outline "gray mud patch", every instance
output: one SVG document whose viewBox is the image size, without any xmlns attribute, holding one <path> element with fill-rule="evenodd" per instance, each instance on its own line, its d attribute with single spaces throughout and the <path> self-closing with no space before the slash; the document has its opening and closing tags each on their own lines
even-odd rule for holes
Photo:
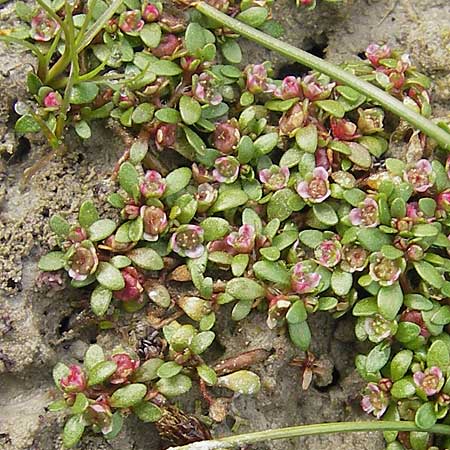
<svg viewBox="0 0 450 450">
<path fill-rule="evenodd" d="M 72 137 L 69 143 L 70 150 L 65 156 L 53 158 L 21 191 L 20 186 L 24 170 L 50 151 L 43 140 L 30 136 L 19 138 L 14 134 L 14 102 L 25 95 L 24 78 L 33 61 L 30 56 L 16 48 L 0 46 L 1 65 L 0 76 L 0 270 L 0 448 L 8 450 L 55 450 L 63 448 L 59 435 L 63 422 L 61 414 L 47 412 L 45 407 L 57 394 L 51 378 L 52 367 L 59 360 L 69 363 L 79 361 L 88 345 L 96 340 L 108 349 L 120 344 L 133 347 L 140 330 L 145 329 L 146 321 L 139 313 L 128 317 L 113 330 L 98 332 L 95 323 L 85 310 L 88 293 L 67 288 L 51 294 L 36 285 L 38 257 L 54 246 L 54 238 L 48 227 L 48 217 L 57 212 L 66 214 L 69 220 L 75 219 L 78 207 L 83 200 L 93 198 L 102 203 L 112 185 L 110 174 L 123 149 L 122 142 L 101 124 L 94 130 L 92 139 L 84 143 Z M 315 315 L 310 322 L 313 335 L 312 352 L 325 363 L 328 372 L 305 392 L 301 389 L 300 369 L 290 364 L 292 357 L 304 356 L 292 347 L 285 336 L 268 330 L 263 316 L 256 314 L 239 323 L 232 322 L 225 307 L 220 314 L 217 327 L 218 347 L 210 356 L 212 362 L 241 352 L 262 347 L 272 353 L 265 361 L 254 368 L 261 377 L 263 389 L 256 397 L 234 397 L 227 420 L 213 429 L 214 436 L 300 424 L 335 421 L 366 420 L 359 410 L 359 396 L 363 383 L 354 371 L 354 356 L 364 349 L 354 342 L 352 318 L 346 316 L 336 321 L 324 314 Z M 285 41 L 336 61 L 356 57 L 371 42 L 386 42 L 411 54 L 412 61 L 435 80 L 434 96 L 437 114 L 447 115 L 450 96 L 450 4 L 445 0 L 410 1 L 406 0 L 354 0 L 341 7 L 322 4 L 314 11 L 297 11 L 294 0 L 277 0 L 273 15 L 285 25 Z M 343 434 L 253 445 L 256 450 L 295 450 L 355 449 L 382 450 L 384 446 L 381 434 Z M 120 434 L 112 443 L 88 432 L 79 446 L 85 450 L 156 450 L 161 446 L 153 426 L 129 418 Z M 306 70 L 248 42 L 243 45 L 247 61 L 253 63 L 271 60 L 276 73 L 284 75 L 300 73 Z M 187 411 L 194 412 L 194 401 L 198 393 L 183 401 Z"/>
</svg>

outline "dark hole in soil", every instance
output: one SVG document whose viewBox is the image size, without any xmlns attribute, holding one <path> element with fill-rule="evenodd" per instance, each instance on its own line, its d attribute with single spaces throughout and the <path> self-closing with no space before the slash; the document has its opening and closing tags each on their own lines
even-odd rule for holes
<svg viewBox="0 0 450 450">
<path fill-rule="evenodd" d="M 42 216 L 46 218 L 50 217 L 49 216 L 49 208 L 45 207 L 44 207 L 42 211 Z"/>
<path fill-rule="evenodd" d="M 304 46 L 304 49 L 310 53 L 318 57 L 323 58 L 325 57 L 325 51 L 328 45 L 328 38 L 325 34 L 321 34 L 315 41 L 307 41 Z M 302 76 L 308 73 L 310 70 L 309 68 L 299 63 L 292 63 L 290 64 L 285 64 L 278 70 L 276 78 L 282 79 L 283 78 L 290 75 L 297 76 Z"/>
<path fill-rule="evenodd" d="M 79 153 L 77 156 L 77 163 L 80 164 L 82 163 L 85 158 L 83 154 Z"/>
<path fill-rule="evenodd" d="M 357 54 L 358 57 L 362 59 L 366 59 L 366 56 L 364 51 L 360 52 Z"/>
<path fill-rule="evenodd" d="M 319 386 L 315 385 L 315 388 L 320 392 L 327 392 L 333 387 L 338 385 L 340 378 L 340 374 L 338 370 L 334 366 L 332 374 L 332 379 L 331 383 L 325 386 Z"/>
<path fill-rule="evenodd" d="M 13 154 L 9 159 L 9 162 L 13 164 L 15 163 L 19 163 L 24 161 L 30 152 L 31 148 L 31 146 L 30 141 L 26 138 L 22 136 L 18 140 L 18 142 Z"/>
<path fill-rule="evenodd" d="M 23 288 L 21 288 L 21 284 L 17 282 L 12 279 L 8 279 L 6 283 L 7 287 L 11 289 L 18 289 L 19 291 Z"/>
<path fill-rule="evenodd" d="M 66 316 L 62 318 L 59 324 L 58 330 L 61 335 L 62 335 L 70 329 L 70 316 Z"/>
</svg>

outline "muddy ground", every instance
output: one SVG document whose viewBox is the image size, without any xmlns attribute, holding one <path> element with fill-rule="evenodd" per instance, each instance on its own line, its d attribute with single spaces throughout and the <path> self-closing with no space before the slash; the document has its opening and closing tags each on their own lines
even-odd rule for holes
<svg viewBox="0 0 450 450">
<path fill-rule="evenodd" d="M 17 138 L 13 131 L 15 116 L 12 106 L 16 100 L 25 97 L 24 79 L 34 60 L 29 55 L 16 48 L 7 48 L 1 45 L 0 54 L 0 158 L 0 448 L 7 450 L 54 450 L 62 448 L 58 435 L 63 421 L 60 414 L 47 412 L 45 408 L 55 394 L 50 373 L 56 361 L 74 362 L 81 359 L 86 347 L 95 340 L 109 349 L 125 338 L 131 346 L 136 337 L 131 330 L 144 328 L 140 317 L 125 320 L 115 331 L 98 332 L 83 309 L 88 293 L 66 289 L 51 295 L 36 285 L 38 257 L 55 244 L 48 226 L 48 217 L 63 210 L 72 220 L 82 200 L 93 198 L 101 204 L 111 186 L 109 178 L 115 162 L 123 150 L 122 141 L 101 124 L 95 129 L 91 140 L 84 142 L 72 137 L 69 141 L 70 150 L 66 156 L 55 158 L 21 190 L 22 172 L 49 151 L 43 140 L 32 136 Z M 214 430 L 217 436 L 236 431 L 242 432 L 303 423 L 365 419 L 359 411 L 358 396 L 363 384 L 353 368 L 354 354 L 364 349 L 354 343 L 352 319 L 348 317 L 335 321 L 325 314 L 313 317 L 310 322 L 313 334 L 312 351 L 325 362 L 329 369 L 325 377 L 303 392 L 298 369 L 289 365 L 290 359 L 301 354 L 291 346 L 285 336 L 267 330 L 262 316 L 255 314 L 237 325 L 229 320 L 229 311 L 224 310 L 217 329 L 219 344 L 210 355 L 211 360 L 235 354 L 242 349 L 264 348 L 273 352 L 273 356 L 255 368 L 261 377 L 263 388 L 257 397 L 238 397 L 233 400 L 230 417 Z M 273 14 L 284 24 L 287 31 L 284 40 L 335 61 L 357 56 L 371 42 L 387 42 L 411 54 L 413 62 L 434 79 L 434 102 L 436 115 L 446 115 L 450 109 L 450 4 L 447 0 L 350 0 L 345 7 L 320 5 L 314 12 L 297 11 L 293 0 L 276 0 Z M 256 445 L 253 449 L 294 450 L 357 449 L 380 450 L 385 447 L 379 434 L 354 434 L 306 438 L 295 441 Z M 92 434 L 85 435 L 81 445 L 82 449 L 151 450 L 160 448 L 154 427 L 129 420 L 117 439 L 110 443 Z M 301 73 L 305 68 L 289 63 L 250 43 L 244 43 L 247 59 L 253 63 L 271 59 L 278 73 L 283 75 Z M 7 20 L 13 7 L 13 1 L 0 5 L 0 20 Z M 185 406 L 193 412 L 195 394 Z"/>
</svg>

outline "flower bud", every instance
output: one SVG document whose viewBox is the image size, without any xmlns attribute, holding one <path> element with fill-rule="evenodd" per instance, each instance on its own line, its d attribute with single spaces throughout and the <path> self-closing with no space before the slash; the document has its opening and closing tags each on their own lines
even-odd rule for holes
<svg viewBox="0 0 450 450">
<path fill-rule="evenodd" d="M 315 259 L 317 263 L 325 267 L 331 268 L 335 266 L 340 262 L 341 258 L 341 245 L 339 241 L 335 237 L 335 239 L 324 240 L 315 248 L 314 253 Z"/>
<path fill-rule="evenodd" d="M 296 130 L 302 127 L 304 123 L 305 115 L 301 104 L 296 103 L 286 112 L 282 116 L 279 121 L 279 125 L 280 131 L 282 135 L 292 136 L 295 134 Z"/>
<path fill-rule="evenodd" d="M 136 10 L 126 11 L 121 14 L 119 18 L 119 27 L 124 33 L 135 36 L 141 31 L 144 25 L 144 21 L 141 19 L 141 15 L 140 11 Z"/>
<path fill-rule="evenodd" d="M 359 115 L 358 122 L 358 127 L 362 133 L 362 134 L 367 135 L 372 134 L 383 131 L 384 111 L 380 108 L 373 108 L 363 109 L 361 108 L 357 110 Z"/>
<path fill-rule="evenodd" d="M 80 243 L 84 241 L 88 238 L 86 230 L 85 230 L 81 227 L 76 227 L 71 229 L 67 237 L 68 240 L 73 243 Z"/>
<path fill-rule="evenodd" d="M 304 96 L 310 100 L 313 101 L 327 99 L 331 94 L 332 90 L 335 86 L 335 83 L 329 83 L 323 86 L 318 80 L 317 82 L 316 76 L 311 74 L 304 77 L 302 83 L 301 83 Z"/>
<path fill-rule="evenodd" d="M 252 225 L 244 224 L 239 228 L 238 232 L 233 232 L 228 235 L 225 240 L 226 244 L 230 246 L 237 254 L 248 254 L 252 252 L 254 248 L 255 244 L 255 240 L 256 234 L 255 229 Z"/>
<path fill-rule="evenodd" d="M 263 64 L 257 64 L 255 65 L 250 65 L 245 68 L 244 72 L 246 76 L 246 87 L 248 91 L 254 94 L 263 93 L 267 93 L 274 92 L 276 87 L 269 82 L 267 71 Z"/>
<path fill-rule="evenodd" d="M 61 378 L 60 383 L 61 388 L 67 393 L 75 393 L 82 392 L 85 390 L 87 383 L 86 375 L 81 367 L 77 365 L 70 365 L 69 369 L 69 373 L 66 377 Z"/>
<path fill-rule="evenodd" d="M 207 73 L 204 72 L 199 75 L 194 75 L 192 78 L 192 89 L 193 97 L 203 104 L 217 105 L 222 102 L 222 96 L 221 94 L 215 85 L 213 77 Z"/>
<path fill-rule="evenodd" d="M 44 98 L 43 101 L 43 105 L 46 109 L 48 111 L 54 111 L 58 110 L 62 103 L 62 99 L 61 95 L 57 92 L 55 91 L 51 91 L 53 92 L 49 92 Z"/>
<path fill-rule="evenodd" d="M 218 190 L 208 183 L 201 183 L 198 187 L 195 197 L 198 203 L 197 210 L 198 212 L 202 213 L 208 210 L 216 200 L 218 195 Z"/>
<path fill-rule="evenodd" d="M 153 206 L 142 206 L 140 209 L 140 214 L 143 220 L 144 232 L 143 239 L 147 241 L 153 242 L 158 240 L 160 235 L 167 229 L 168 223 L 167 216 L 163 209 Z"/>
<path fill-rule="evenodd" d="M 131 242 L 125 243 L 119 242 L 116 240 L 114 235 L 112 235 L 107 238 L 102 246 L 102 248 L 115 253 L 125 253 L 133 248 L 137 243 L 135 242 Z"/>
<path fill-rule="evenodd" d="M 330 122 L 331 122 L 331 128 L 333 136 L 336 140 L 347 141 L 352 140 L 361 136 L 357 132 L 357 125 L 350 121 L 346 119 L 336 119 L 332 118 Z"/>
<path fill-rule="evenodd" d="M 135 94 L 130 90 L 126 88 L 124 88 L 119 91 L 116 91 L 113 95 L 113 101 L 119 108 L 123 109 L 127 109 L 135 105 L 137 100 Z"/>
<path fill-rule="evenodd" d="M 410 261 L 420 261 L 424 256 L 424 251 L 422 247 L 420 245 L 416 244 L 411 244 L 407 249 L 406 254 L 406 258 Z"/>
<path fill-rule="evenodd" d="M 139 209 L 140 209 L 138 205 L 134 204 L 134 202 L 130 202 L 129 204 L 125 205 L 125 206 L 121 211 L 121 217 L 125 220 L 133 220 L 139 216 Z"/>
<path fill-rule="evenodd" d="M 177 124 L 168 124 L 162 123 L 157 126 L 155 134 L 155 143 L 158 149 L 159 150 L 163 150 L 167 148 L 173 148 L 176 141 L 176 136 Z"/>
<path fill-rule="evenodd" d="M 409 182 L 412 186 L 415 191 L 421 193 L 426 192 L 434 183 L 434 178 L 433 174 L 432 167 L 429 161 L 425 159 L 421 159 L 416 163 L 414 167 L 405 172 L 404 177 L 405 181 Z"/>
<path fill-rule="evenodd" d="M 391 49 L 386 45 L 381 46 L 376 44 L 370 44 L 367 48 L 365 52 L 367 58 L 373 66 L 378 67 L 381 59 L 386 59 L 390 57 L 392 53 Z"/>
<path fill-rule="evenodd" d="M 304 270 L 306 270 L 305 266 L 301 261 L 294 266 L 291 276 L 291 287 L 295 293 L 301 294 L 310 293 L 314 291 L 319 284 L 321 279 L 321 275 L 316 272 L 309 273 Z"/>
<path fill-rule="evenodd" d="M 154 22 L 159 19 L 160 14 L 158 8 L 153 4 L 151 3 L 145 4 L 145 2 L 142 8 L 142 17 L 144 21 L 148 23 Z"/>
<path fill-rule="evenodd" d="M 438 195 L 436 199 L 438 209 L 446 212 L 450 212 L 450 190 L 448 189 L 438 194 Z"/>
<path fill-rule="evenodd" d="M 114 297 L 124 302 L 131 301 L 139 300 L 143 291 L 142 284 L 144 280 L 142 275 L 133 267 L 129 266 L 121 270 L 121 273 L 125 283 L 125 287 L 118 291 L 114 291 Z"/>
<path fill-rule="evenodd" d="M 299 82 L 297 78 L 293 76 L 286 76 L 282 81 L 281 87 L 275 89 L 274 94 L 277 97 L 284 100 L 290 99 L 298 97 L 301 97 L 302 93 Z"/>
<path fill-rule="evenodd" d="M 120 353 L 112 356 L 111 359 L 113 361 L 117 364 L 117 368 L 115 372 L 111 377 L 109 381 L 112 384 L 122 384 L 128 381 L 131 374 L 138 368 L 140 364 L 140 360 L 133 360 L 128 354 L 124 353 Z"/>
<path fill-rule="evenodd" d="M 229 122 L 219 123 L 221 124 L 216 125 L 215 131 L 213 132 L 212 139 L 213 144 L 216 149 L 223 153 L 228 154 L 233 152 L 239 142 L 240 138 L 240 133 L 238 128 Z"/>
</svg>

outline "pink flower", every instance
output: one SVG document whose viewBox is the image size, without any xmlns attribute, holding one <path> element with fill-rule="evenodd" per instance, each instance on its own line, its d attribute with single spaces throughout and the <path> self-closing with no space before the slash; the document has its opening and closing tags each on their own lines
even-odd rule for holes
<svg viewBox="0 0 450 450">
<path fill-rule="evenodd" d="M 299 82 L 297 78 L 293 76 L 286 76 L 282 81 L 281 87 L 276 88 L 274 92 L 275 96 L 284 100 L 300 97 L 302 93 Z"/>
<path fill-rule="evenodd" d="M 341 269 L 346 272 L 352 273 L 356 271 L 362 271 L 366 267 L 368 263 L 369 255 L 368 251 L 363 248 L 359 246 L 347 244 L 342 247 L 342 254 Z"/>
<path fill-rule="evenodd" d="M 160 58 L 172 56 L 176 52 L 180 46 L 180 42 L 175 34 L 165 34 L 162 38 L 158 46 L 152 49 L 151 50 L 152 54 L 157 57 Z"/>
<path fill-rule="evenodd" d="M 230 246 L 236 253 L 242 253 L 246 254 L 251 253 L 254 248 L 256 235 L 255 229 L 252 225 L 244 224 L 239 228 L 238 232 L 233 232 L 228 235 L 225 240 L 226 244 Z"/>
<path fill-rule="evenodd" d="M 409 182 L 412 186 L 416 192 L 422 193 L 427 191 L 434 183 L 434 179 L 431 165 L 429 161 L 425 159 L 421 159 L 416 163 L 414 167 L 405 172 L 404 177 L 405 181 Z"/>
<path fill-rule="evenodd" d="M 395 260 L 389 259 L 383 256 L 381 252 L 376 252 L 378 253 L 373 253 L 370 257 L 369 273 L 372 279 L 377 282 L 382 286 L 389 286 L 398 280 L 402 272 L 402 267 L 403 259 L 401 258 Z"/>
<path fill-rule="evenodd" d="M 145 198 L 160 198 L 165 191 L 166 187 L 166 183 L 160 173 L 154 170 L 148 170 L 145 174 L 143 182 L 140 187 L 140 191 Z"/>
<path fill-rule="evenodd" d="M 321 242 L 315 249 L 314 252 L 315 259 L 317 263 L 325 267 L 329 267 L 330 268 L 336 266 L 340 261 L 342 256 L 341 253 L 341 246 L 340 242 L 336 239 L 330 239 Z"/>
<path fill-rule="evenodd" d="M 85 230 L 81 227 L 75 227 L 73 228 L 72 228 L 67 237 L 68 240 L 73 243 L 80 243 L 88 239 L 88 236 L 86 230 Z"/>
<path fill-rule="evenodd" d="M 84 391 L 86 388 L 86 380 L 87 382 L 86 376 L 83 370 L 80 366 L 76 365 L 69 365 L 69 374 L 60 380 L 60 385 L 63 390 L 68 393 L 75 393 Z"/>
<path fill-rule="evenodd" d="M 155 206 L 145 206 L 145 205 L 140 208 L 140 215 L 143 220 L 144 231 L 143 235 L 143 239 L 147 241 L 153 242 L 158 240 L 160 235 L 167 229 L 168 223 L 167 216 L 163 209 L 159 208 Z"/>
<path fill-rule="evenodd" d="M 215 164 L 215 168 L 213 171 L 213 176 L 214 180 L 218 182 L 222 182 L 226 184 L 230 184 L 236 181 L 239 175 L 240 163 L 236 158 L 231 156 L 216 158 Z"/>
<path fill-rule="evenodd" d="M 82 281 L 95 272 L 98 266 L 98 261 L 99 263 L 97 252 L 95 247 L 89 240 L 82 243 L 75 243 L 73 246 L 73 253 L 70 259 L 68 273 L 71 278 L 77 281 Z"/>
<path fill-rule="evenodd" d="M 193 96 L 200 102 L 205 104 L 216 105 L 222 102 L 222 96 L 215 86 L 214 79 L 210 74 L 204 72 L 199 75 L 194 75 L 192 78 L 192 87 Z"/>
<path fill-rule="evenodd" d="M 311 176 L 307 176 L 305 180 L 298 183 L 297 188 L 297 192 L 303 199 L 307 200 L 312 203 L 319 203 L 323 202 L 327 198 L 328 198 L 331 192 L 329 186 L 328 176 L 328 172 L 322 167 L 316 167 L 313 171 Z"/>
<path fill-rule="evenodd" d="M 411 202 L 406 204 L 406 217 L 415 220 L 420 219 L 421 215 L 419 208 L 418 202 Z"/>
<path fill-rule="evenodd" d="M 62 103 L 62 98 L 60 94 L 57 92 L 54 91 L 50 92 L 45 96 L 43 100 L 43 104 L 46 109 L 50 111 L 51 110 L 53 111 L 58 109 Z"/>
<path fill-rule="evenodd" d="M 227 122 L 217 124 L 212 136 L 212 141 L 215 148 L 221 152 L 227 154 L 232 153 L 236 147 L 239 142 L 240 138 L 240 133 L 238 128 L 232 124 Z"/>
<path fill-rule="evenodd" d="M 422 390 L 427 396 L 431 396 L 435 394 L 440 391 L 444 383 L 444 378 L 441 369 L 438 367 L 434 366 L 426 369 L 425 372 L 419 371 L 414 373 L 413 378 L 414 382 L 418 388 Z"/>
<path fill-rule="evenodd" d="M 272 92 L 276 89 L 275 85 L 269 83 L 267 71 L 263 64 L 258 64 L 254 65 L 250 65 L 245 68 L 244 72 L 246 75 L 246 87 L 248 91 L 254 94 L 263 93 L 268 93 Z"/>
<path fill-rule="evenodd" d="M 369 383 L 367 386 L 367 390 L 369 393 L 363 397 L 361 403 L 361 407 L 365 413 L 369 414 L 373 413 L 373 415 L 379 419 L 383 416 L 389 404 L 389 395 L 381 389 L 377 384 L 373 383 Z"/>
<path fill-rule="evenodd" d="M 330 122 L 331 122 L 331 128 L 333 136 L 336 140 L 347 141 L 355 139 L 361 136 L 361 135 L 357 133 L 357 125 L 354 123 L 346 119 L 336 119 L 332 118 Z"/>
<path fill-rule="evenodd" d="M 445 190 L 447 191 L 444 191 L 439 194 L 438 195 L 436 199 L 438 209 L 448 212 L 450 212 L 450 190 Z"/>
<path fill-rule="evenodd" d="M 314 291 L 319 284 L 321 279 L 321 275 L 317 272 L 309 273 L 305 272 L 305 268 L 303 263 L 299 262 L 294 267 L 291 276 L 291 287 L 296 293 L 301 294 L 310 293 Z"/>
<path fill-rule="evenodd" d="M 133 360 L 128 354 L 124 353 L 119 353 L 121 354 L 116 354 L 111 357 L 111 360 L 117 364 L 117 368 L 115 372 L 109 380 L 111 384 L 122 384 L 128 381 L 129 376 L 138 368 L 140 364 L 140 360 Z"/>
<path fill-rule="evenodd" d="M 270 301 L 269 306 L 266 323 L 269 329 L 273 329 L 277 326 L 278 322 L 284 318 L 289 309 L 292 305 L 292 302 L 288 300 L 282 295 L 276 297 Z"/>
<path fill-rule="evenodd" d="M 392 53 L 391 49 L 386 45 L 381 46 L 376 44 L 370 44 L 367 48 L 365 52 L 368 59 L 371 63 L 373 65 L 376 67 L 380 64 L 380 59 L 386 59 L 390 57 Z"/>
<path fill-rule="evenodd" d="M 44 11 L 40 11 L 37 15 L 32 18 L 31 23 L 31 29 L 30 34 L 31 38 L 37 41 L 46 42 L 51 40 L 55 36 L 58 31 L 60 27 L 58 23 L 54 20 L 48 17 Z"/>
<path fill-rule="evenodd" d="M 102 433 L 106 434 L 112 430 L 112 413 L 109 405 L 108 398 L 105 394 L 103 394 L 97 398 L 94 403 L 90 403 L 88 407 L 85 412 L 84 416 L 89 424 L 95 425 L 101 429 Z"/>
<path fill-rule="evenodd" d="M 153 4 L 149 3 L 149 4 L 143 6 L 142 11 L 142 18 L 148 23 L 154 22 L 159 18 L 160 14 L 158 8 Z"/>
<path fill-rule="evenodd" d="M 125 283 L 125 287 L 118 291 L 114 291 L 114 297 L 120 300 L 125 302 L 130 301 L 140 300 L 143 289 L 142 284 L 144 280 L 143 276 L 133 267 L 129 266 L 121 270 L 121 273 Z"/>
<path fill-rule="evenodd" d="M 330 83 L 323 85 L 318 81 L 315 75 L 311 74 L 304 77 L 302 83 L 303 94 L 307 98 L 312 101 L 321 100 L 325 99 L 329 97 L 331 93 L 333 88 L 335 87 L 335 83 Z"/>
<path fill-rule="evenodd" d="M 364 322 L 364 329 L 370 341 L 376 343 L 380 343 L 385 339 L 391 336 L 396 330 L 396 326 L 393 322 L 386 319 L 379 314 L 376 314 L 372 317 L 367 317 Z"/>
<path fill-rule="evenodd" d="M 264 183 L 264 187 L 268 190 L 275 191 L 283 189 L 287 186 L 290 176 L 290 172 L 288 167 L 284 167 L 280 168 L 279 166 L 273 165 L 268 169 L 264 169 L 260 170 L 259 174 L 259 178 L 262 183 Z"/>
<path fill-rule="evenodd" d="M 119 20 L 119 26 L 122 31 L 127 34 L 137 36 L 139 32 L 143 27 L 145 22 L 141 19 L 141 15 L 140 11 L 136 10 L 126 11 L 121 14 Z"/>
<path fill-rule="evenodd" d="M 121 217 L 126 220 L 133 220 L 139 216 L 139 212 L 140 210 L 139 206 L 134 203 L 135 202 L 131 200 L 121 211 Z"/>
<path fill-rule="evenodd" d="M 349 214 L 349 219 L 352 225 L 356 226 L 371 227 L 375 227 L 380 224 L 379 217 L 378 204 L 373 198 L 367 197 L 364 201 L 360 207 L 352 209 Z"/>
<path fill-rule="evenodd" d="M 171 249 L 182 257 L 197 258 L 201 256 L 204 252 L 203 240 L 204 232 L 200 226 L 192 225 L 181 225 L 173 235 L 170 240 L 170 245 Z"/>
</svg>

